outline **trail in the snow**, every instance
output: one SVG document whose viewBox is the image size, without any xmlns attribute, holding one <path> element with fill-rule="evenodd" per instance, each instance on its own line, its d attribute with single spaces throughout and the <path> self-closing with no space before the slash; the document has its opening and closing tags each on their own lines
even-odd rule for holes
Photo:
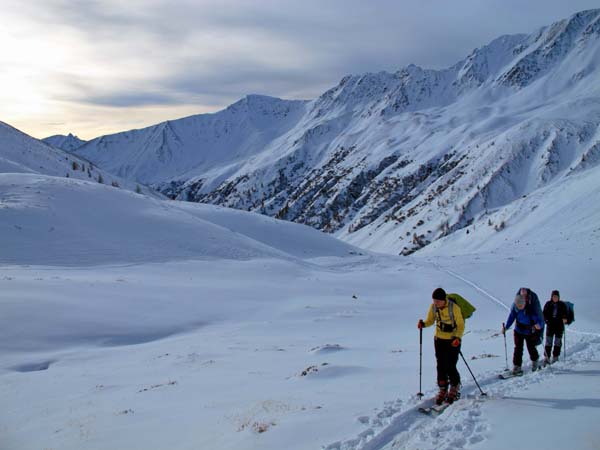
<svg viewBox="0 0 600 450">
<path fill-rule="evenodd" d="M 431 404 L 433 400 L 419 401 L 415 396 L 407 400 L 399 399 L 386 403 L 383 409 L 372 418 L 362 418 L 361 422 L 369 426 L 354 438 L 343 441 L 338 441 L 322 447 L 323 450 L 404 450 L 418 448 L 423 450 L 446 449 L 458 449 L 484 441 L 491 426 L 481 412 L 481 406 L 487 399 L 498 399 L 525 389 L 532 384 L 541 382 L 556 375 L 555 369 L 566 369 L 566 362 L 561 362 L 535 373 L 528 372 L 524 376 L 507 380 L 499 380 L 497 371 L 488 371 L 477 375 L 479 383 L 486 392 L 488 397 L 475 396 L 479 393 L 473 381 L 463 387 L 463 398 L 435 419 L 419 412 L 419 408 Z M 579 332 L 582 339 L 570 348 L 568 368 L 571 368 L 584 361 L 597 357 L 600 333 L 586 332 Z M 477 284 L 452 271 L 436 266 L 439 270 L 443 271 L 473 287 L 495 303 L 508 311 L 509 307 Z"/>
<path fill-rule="evenodd" d="M 435 418 L 420 413 L 417 409 L 431 404 L 433 400 L 419 401 L 414 397 L 407 400 L 400 399 L 386 403 L 383 409 L 373 417 L 360 420 L 369 426 L 354 438 L 343 441 L 338 441 L 322 447 L 323 450 L 404 450 L 417 448 L 421 450 L 448 449 L 459 449 L 485 440 L 491 427 L 480 409 L 487 399 L 500 399 L 522 391 L 533 384 L 543 382 L 565 370 L 571 370 L 580 363 L 597 358 L 600 339 L 596 338 L 583 337 L 584 340 L 577 343 L 571 349 L 568 363 L 560 362 L 534 373 L 528 371 L 524 376 L 505 380 L 499 380 L 497 371 L 488 371 L 477 375 L 479 383 L 487 394 L 487 397 L 479 397 L 477 388 L 472 382 L 464 386 L 462 399 L 449 407 L 444 413 Z"/>
</svg>

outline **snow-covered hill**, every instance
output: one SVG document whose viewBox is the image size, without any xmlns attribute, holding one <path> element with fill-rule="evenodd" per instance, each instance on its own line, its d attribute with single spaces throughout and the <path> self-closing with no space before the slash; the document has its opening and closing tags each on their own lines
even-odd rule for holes
<svg viewBox="0 0 600 450">
<path fill-rule="evenodd" d="M 521 239 L 521 245 L 505 245 L 488 253 L 485 244 L 471 246 L 469 255 L 436 256 L 432 245 L 430 255 L 404 257 L 356 254 L 351 247 L 315 230 L 254 214 L 214 206 L 158 200 L 91 182 L 31 174 L 0 174 L 0 395 L 0 447 L 13 450 L 48 448 L 98 450 L 121 448 L 147 450 L 206 448 L 217 450 L 296 450 L 505 449 L 507 433 L 519 433 L 524 447 L 595 449 L 594 434 L 599 415 L 600 310 L 597 306 L 599 222 L 586 239 L 580 211 L 564 210 L 565 222 L 559 226 L 566 244 L 557 248 L 543 226 L 540 239 L 523 236 L 517 225 L 504 230 L 512 242 Z M 504 382 L 496 378 L 513 355 L 509 334 L 507 358 L 500 328 L 517 287 L 530 286 L 545 302 L 552 289 L 560 289 L 563 299 L 575 301 L 577 320 L 567 330 L 567 358 L 539 373 L 532 373 L 526 356 L 524 377 Z M 422 371 L 423 400 L 418 400 L 420 347 L 416 321 L 426 313 L 432 289 L 440 285 L 469 299 L 478 309 L 468 323 L 461 350 L 487 397 L 482 397 L 463 362 L 459 362 L 464 397 L 437 419 L 419 414 L 418 407 L 429 403 L 436 388 L 432 329 L 424 329 Z M 593 189 L 586 193 L 576 188 L 582 210 L 597 201 Z M 545 222 L 540 207 L 521 221 Z M 555 199 L 559 203 L 574 193 L 568 188 Z M 570 432 L 547 433 L 548 426 L 562 431 L 568 422 Z M 447 248 L 456 249 L 463 243 L 450 241 Z"/>
<path fill-rule="evenodd" d="M 92 181 L 102 184 L 147 194 L 156 197 L 160 197 L 160 195 L 142 184 L 134 181 L 115 176 L 100 168 L 84 158 L 72 154 L 36 139 L 16 129 L 5 123 L 0 122 L 0 173 L 23 173 L 38 174 Z"/>
<path fill-rule="evenodd" d="M 106 264 L 194 259 L 228 259 L 243 260 L 255 258 L 312 258 L 322 256 L 341 256 L 359 252 L 355 248 L 311 228 L 250 213 L 223 209 L 212 205 L 185 204 L 155 199 L 95 182 L 30 174 L 0 174 L 0 264 L 19 264 L 85 266 L 95 264 Z"/>
<path fill-rule="evenodd" d="M 477 221 L 489 219 L 486 215 L 544 187 L 557 184 L 598 164 L 600 160 L 600 10 L 584 11 L 528 35 L 503 36 L 474 51 L 462 61 L 444 70 L 430 70 L 411 65 L 393 73 L 373 73 L 345 77 L 339 84 L 311 102 L 294 102 L 251 95 L 221 112 L 166 122 L 149 128 L 100 137 L 75 150 L 101 167 L 133 180 L 147 181 L 172 198 L 217 204 L 257 212 L 305 224 L 333 234 L 356 245 L 391 253 L 410 253 Z"/>
</svg>

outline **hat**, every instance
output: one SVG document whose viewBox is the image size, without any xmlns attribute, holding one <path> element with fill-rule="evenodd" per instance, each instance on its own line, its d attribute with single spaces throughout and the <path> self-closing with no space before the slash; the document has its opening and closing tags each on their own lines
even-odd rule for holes
<svg viewBox="0 0 600 450">
<path fill-rule="evenodd" d="M 526 303 L 526 300 L 519 294 L 518 293 L 515 297 L 514 302 L 517 307 L 524 307 Z"/>
<path fill-rule="evenodd" d="M 560 294 L 558 290 L 553 290 L 551 294 L 551 297 L 555 295 L 557 295 L 560 300 Z"/>
<path fill-rule="evenodd" d="M 435 300 L 446 300 L 446 292 L 441 288 L 437 288 L 433 291 L 432 296 L 432 298 Z"/>
</svg>

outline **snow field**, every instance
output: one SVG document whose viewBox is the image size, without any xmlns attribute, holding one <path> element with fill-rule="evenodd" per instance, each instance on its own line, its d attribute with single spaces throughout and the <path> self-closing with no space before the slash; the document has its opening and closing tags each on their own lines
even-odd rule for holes
<svg viewBox="0 0 600 450">
<path fill-rule="evenodd" d="M 1 392 L 7 406 L 0 419 L 7 448 L 139 448 L 300 449 L 309 448 L 350 449 L 423 448 L 469 448 L 480 444 L 484 448 L 505 443 L 494 417 L 508 412 L 496 406 L 507 396 L 516 396 L 559 377 L 560 370 L 586 370 L 586 361 L 594 360 L 598 347 L 597 335 L 578 335 L 574 329 L 596 333 L 591 297 L 577 297 L 578 321 L 568 332 L 570 358 L 576 366 L 561 365 L 515 380 L 499 382 L 495 375 L 504 368 L 504 348 L 499 326 L 506 317 L 506 310 L 479 290 L 474 285 L 507 304 L 522 281 L 524 273 L 513 270 L 517 262 L 492 256 L 473 262 L 470 258 L 406 259 L 369 256 L 312 260 L 301 264 L 273 259 L 238 261 L 186 261 L 151 264 L 73 268 L 4 266 L 0 284 L 3 294 Z M 437 285 L 463 294 L 479 308 L 469 321 L 462 351 L 489 398 L 482 402 L 469 397 L 478 392 L 461 360 L 459 365 L 467 396 L 435 420 L 416 412 L 418 383 L 418 334 L 415 322 L 427 312 L 430 292 Z M 575 269 L 574 258 L 551 270 L 533 270 L 529 275 L 535 286 L 566 286 Z M 435 392 L 435 371 L 431 328 L 424 335 L 423 390 L 429 398 Z M 556 414 L 551 406 L 528 419 L 538 422 Z M 567 394 L 545 387 L 546 399 Z M 591 288 L 585 279 L 576 295 Z M 451 271 L 472 282 L 471 286 L 447 272 Z M 491 266 L 500 276 L 490 281 Z"/>
</svg>

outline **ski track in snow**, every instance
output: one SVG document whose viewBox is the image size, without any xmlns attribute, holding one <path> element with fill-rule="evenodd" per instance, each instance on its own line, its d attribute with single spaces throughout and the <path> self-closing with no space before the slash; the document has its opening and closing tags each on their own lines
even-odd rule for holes
<svg viewBox="0 0 600 450">
<path fill-rule="evenodd" d="M 385 403 L 383 409 L 372 417 L 359 417 L 358 421 L 368 426 L 354 438 L 322 446 L 322 450 L 409 450 L 417 448 L 421 450 L 446 450 L 461 449 L 484 441 L 491 427 L 481 410 L 482 404 L 488 399 L 500 399 L 523 390 L 534 384 L 543 382 L 565 370 L 570 370 L 589 360 L 600 357 L 598 350 L 600 342 L 600 333 L 578 331 L 569 329 L 569 331 L 580 335 L 581 339 L 569 349 L 568 357 L 569 363 L 568 369 L 564 361 L 558 362 L 535 373 L 527 372 L 523 376 L 500 381 L 497 371 L 488 371 L 478 375 L 478 381 L 487 396 L 479 396 L 479 390 L 472 381 L 464 385 L 461 400 L 447 408 L 445 412 L 436 417 L 432 417 L 419 412 L 419 408 L 431 406 L 432 398 L 423 401 L 414 396 L 407 400 L 399 399 Z M 436 265 L 438 269 L 447 273 L 471 286 L 505 309 L 509 307 L 475 283 L 449 270 Z M 431 390 L 425 393 L 426 397 L 432 397 L 435 393 Z"/>
<path fill-rule="evenodd" d="M 483 294 L 494 302 L 501 306 L 503 308 L 508 311 L 510 309 L 507 305 L 497 298 L 473 282 L 448 269 L 443 268 L 436 264 L 433 265 L 439 270 L 441 270 L 469 285 L 475 289 Z"/>
</svg>

